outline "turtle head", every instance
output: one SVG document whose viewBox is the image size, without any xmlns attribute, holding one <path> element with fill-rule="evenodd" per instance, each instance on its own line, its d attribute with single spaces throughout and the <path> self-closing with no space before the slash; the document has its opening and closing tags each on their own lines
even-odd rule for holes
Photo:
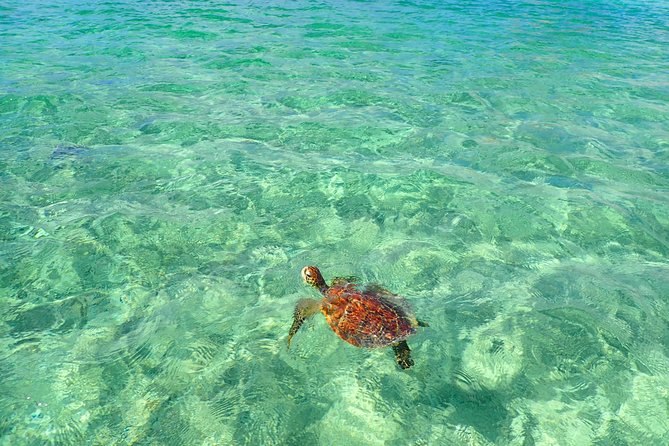
<svg viewBox="0 0 669 446">
<path fill-rule="evenodd" d="M 301 272 L 302 277 L 305 283 L 318 289 L 322 292 L 326 290 L 328 287 L 322 275 L 317 267 L 313 266 L 305 266 Z"/>
</svg>

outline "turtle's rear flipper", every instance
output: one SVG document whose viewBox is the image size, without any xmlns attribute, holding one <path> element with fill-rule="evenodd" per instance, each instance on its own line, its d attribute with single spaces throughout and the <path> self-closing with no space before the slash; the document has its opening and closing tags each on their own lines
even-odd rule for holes
<svg viewBox="0 0 669 446">
<path fill-rule="evenodd" d="M 414 365 L 414 361 L 410 358 L 411 351 L 406 341 L 402 341 L 398 343 L 391 346 L 395 354 L 395 358 L 398 365 L 403 369 L 407 369 Z"/>
<path fill-rule="evenodd" d="M 294 319 L 288 335 L 287 343 L 289 349 L 292 338 L 302 325 L 306 319 L 319 311 L 321 306 L 321 302 L 313 299 L 301 299 L 296 305 L 294 312 Z"/>
</svg>

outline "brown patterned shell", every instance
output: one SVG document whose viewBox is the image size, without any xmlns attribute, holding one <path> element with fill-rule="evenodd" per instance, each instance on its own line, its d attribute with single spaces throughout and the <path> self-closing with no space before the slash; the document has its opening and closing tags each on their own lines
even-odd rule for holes
<svg viewBox="0 0 669 446">
<path fill-rule="evenodd" d="M 324 298 L 321 310 L 333 331 L 345 341 L 355 346 L 371 348 L 383 347 L 394 344 L 405 339 L 415 333 L 418 324 L 407 305 L 399 298 L 380 288 L 368 288 L 361 290 L 356 285 L 350 284 L 333 285 L 324 291 Z"/>
</svg>

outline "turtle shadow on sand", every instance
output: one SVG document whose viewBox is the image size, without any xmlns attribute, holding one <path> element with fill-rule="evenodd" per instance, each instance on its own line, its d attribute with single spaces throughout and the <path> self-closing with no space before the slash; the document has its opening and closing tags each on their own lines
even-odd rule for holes
<svg viewBox="0 0 669 446">
<path fill-rule="evenodd" d="M 417 319 L 408 303 L 402 298 L 376 284 L 369 284 L 363 287 L 357 284 L 357 278 L 335 277 L 328 286 L 318 268 L 314 266 L 305 266 L 301 272 L 304 282 L 319 290 L 323 297 L 319 300 L 313 299 L 302 299 L 297 302 L 294 312 L 294 319 L 288 335 L 288 347 L 305 320 L 320 311 L 324 314 L 328 323 L 334 332 L 345 341 L 357 347 L 371 348 L 392 347 L 397 364 L 403 369 L 409 369 L 414 363 L 406 339 L 415 333 L 418 327 L 427 327 L 428 324 Z"/>
<path fill-rule="evenodd" d="M 49 164 L 56 169 L 60 169 L 72 162 L 80 159 L 88 155 L 93 150 L 89 147 L 76 145 L 58 145 L 53 150 L 48 159 Z"/>
</svg>

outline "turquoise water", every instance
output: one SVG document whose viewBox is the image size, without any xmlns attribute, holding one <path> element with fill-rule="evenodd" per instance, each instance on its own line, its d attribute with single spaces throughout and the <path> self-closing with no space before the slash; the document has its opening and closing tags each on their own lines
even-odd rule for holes
<svg viewBox="0 0 669 446">
<path fill-rule="evenodd" d="M 669 4 L 665 1 L 421 1 L 117 2 L 3 0 L 0 7 L 0 445 L 669 445 Z M 429 326 L 410 339 L 415 367 L 400 371 L 389 349 L 359 350 L 339 340 L 318 315 L 285 347 L 295 301 L 318 294 L 301 283 L 300 268 L 317 264 L 326 276 L 355 275 L 404 295 Z"/>
</svg>

